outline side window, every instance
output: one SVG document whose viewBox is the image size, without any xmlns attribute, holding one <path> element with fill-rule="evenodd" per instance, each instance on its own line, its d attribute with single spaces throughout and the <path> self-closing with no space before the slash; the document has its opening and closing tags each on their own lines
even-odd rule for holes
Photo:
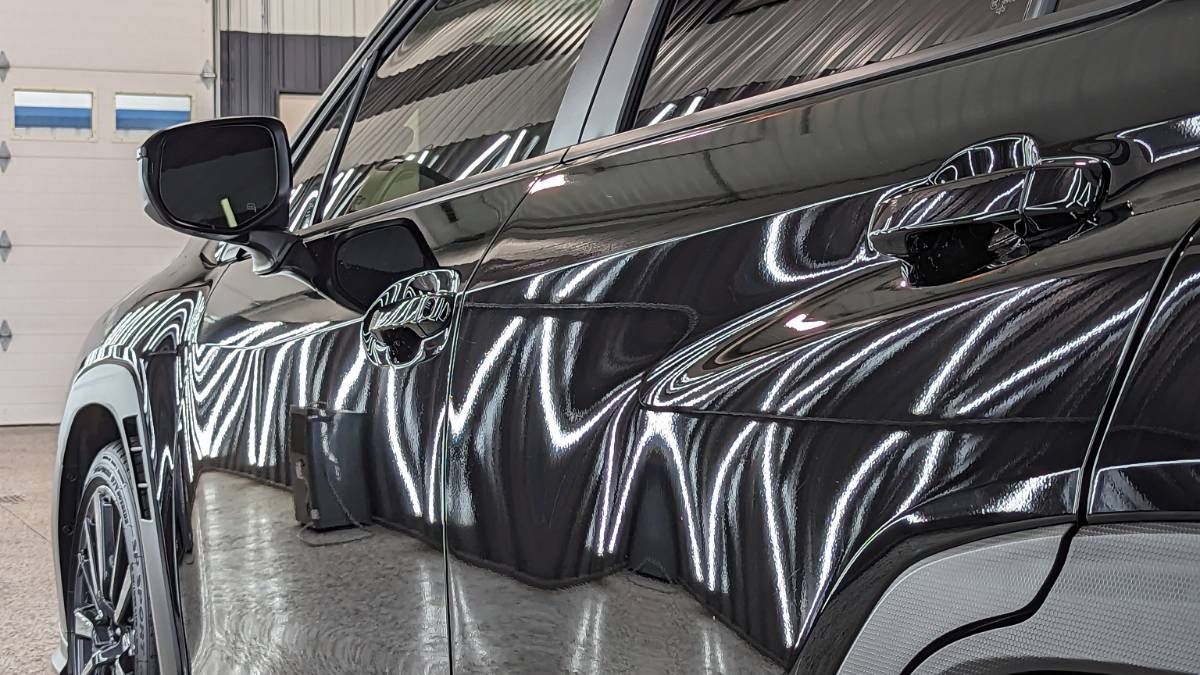
<svg viewBox="0 0 1200 675">
<path fill-rule="evenodd" d="M 335 141 L 345 122 L 346 110 L 352 97 L 352 92 L 347 92 L 334 114 L 329 119 L 319 134 L 313 141 L 302 159 L 293 169 L 293 188 L 290 199 L 289 229 L 294 231 L 308 227 L 316 221 L 315 215 L 323 175 L 331 157 Z"/>
<path fill-rule="evenodd" d="M 559 106 L 599 4 L 599 0 L 442 0 L 382 59 L 364 94 L 336 171 L 331 181 L 323 217 L 336 217 L 543 153 Z"/>
<path fill-rule="evenodd" d="M 891 59 L 1024 20 L 1027 0 L 957 0 L 948 3 L 929 0 L 675 0 L 652 63 L 634 121 L 636 128 L 770 91 Z"/>
</svg>

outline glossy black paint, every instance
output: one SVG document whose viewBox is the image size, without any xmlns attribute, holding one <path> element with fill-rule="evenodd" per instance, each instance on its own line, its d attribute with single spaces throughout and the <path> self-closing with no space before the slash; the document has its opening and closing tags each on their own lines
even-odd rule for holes
<svg viewBox="0 0 1200 675">
<path fill-rule="evenodd" d="M 1194 384 L 1199 373 L 1191 355 L 1197 331 L 1196 285 L 1200 277 L 1195 239 L 1191 240 L 1165 287 L 1162 298 L 1154 312 L 1100 450 L 1092 481 L 1088 511 L 1089 519 L 1165 518 L 1194 519 L 1200 512 L 1200 460 L 1197 456 L 1200 428 L 1195 411 Z M 1195 119 L 1187 123 L 1194 130 Z"/>
<path fill-rule="evenodd" d="M 585 145 L 455 189 L 384 205 L 309 230 L 282 274 L 260 276 L 247 259 L 220 264 L 198 242 L 105 318 L 81 368 L 121 362 L 135 374 L 144 399 L 147 457 L 181 654 L 195 670 L 397 670 L 834 672 L 884 588 L 910 564 L 964 541 L 1076 519 L 1094 436 L 1140 316 L 1150 320 L 1098 458 L 1090 511 L 1194 514 L 1197 476 L 1189 410 L 1191 294 L 1200 248 L 1188 248 L 1176 268 L 1171 253 L 1200 218 L 1200 94 L 1191 86 L 1200 57 L 1200 7 L 1167 2 L 1047 37 L 660 135 L 650 129 Z M 1044 158 L 1074 158 L 1053 220 L 1039 219 L 1036 179 L 1020 173 L 1028 197 L 998 218 L 988 210 L 986 237 L 956 233 L 935 245 L 934 276 L 917 274 L 908 249 L 872 245 L 890 198 L 928 187 L 966 148 L 1026 135 Z M 329 549 L 298 545 L 288 495 L 287 410 L 320 401 L 332 410 L 363 411 L 374 537 Z M 453 314 L 422 317 L 420 349 L 392 354 L 387 335 L 362 324 L 376 298 L 415 273 L 435 273 Z"/>
<path fill-rule="evenodd" d="M 914 288 L 898 262 L 872 250 L 863 236 L 882 191 L 914 174 L 965 145 L 932 125 L 883 128 L 878 139 L 856 137 L 859 109 L 896 120 L 915 92 L 1028 71 L 1030 63 L 1065 63 L 1058 52 L 1079 49 L 1066 40 L 885 84 L 810 105 L 787 108 L 584 160 L 562 169 L 563 186 L 530 194 L 491 250 L 467 302 L 457 363 L 472 365 L 453 380 L 454 418 L 478 410 L 505 422 L 453 425 L 454 458 L 447 488 L 451 515 L 459 492 L 474 505 L 467 533 L 448 520 L 452 562 L 486 548 L 485 562 L 549 584 L 568 584 L 621 566 L 663 576 L 688 588 L 704 606 L 781 663 L 793 663 L 823 618 L 821 610 L 840 590 L 860 598 L 862 617 L 875 596 L 850 582 L 875 560 L 915 535 L 974 524 L 1072 516 L 1081 464 L 1125 338 L 1169 249 L 1200 214 L 1193 205 L 1142 208 L 1153 184 L 1180 185 L 1171 168 L 1147 166 L 1118 135 L 1124 110 L 1074 116 L 1082 101 L 1060 100 L 1061 110 L 1046 110 L 1055 72 L 1042 79 L 1048 95 L 1026 109 L 1002 106 L 1007 91 L 983 92 L 975 104 L 993 112 L 962 133 L 982 138 L 1019 128 L 1070 154 L 1089 150 L 1115 167 L 1103 227 L 956 284 Z M 810 647 L 805 665 L 830 667 L 853 633 Z M 526 649 L 536 632 L 530 628 L 512 651 Z M 1132 78 L 1127 84 L 1161 91 L 1152 81 Z M 1086 119 L 1096 136 L 1075 137 Z M 1087 62 L 1102 70 L 1100 53 Z"/>
</svg>

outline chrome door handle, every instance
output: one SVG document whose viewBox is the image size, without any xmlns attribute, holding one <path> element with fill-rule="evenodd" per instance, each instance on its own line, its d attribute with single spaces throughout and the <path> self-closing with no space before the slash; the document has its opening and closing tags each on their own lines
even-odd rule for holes
<svg viewBox="0 0 1200 675">
<path fill-rule="evenodd" d="M 445 269 L 434 269 L 420 272 L 399 281 L 386 289 L 369 307 L 362 320 L 360 335 L 366 356 L 376 366 L 407 367 L 428 359 L 440 352 L 448 342 L 454 306 L 458 290 L 458 273 Z"/>
<path fill-rule="evenodd" d="M 882 200 L 875 211 L 867 238 L 876 251 L 904 260 L 914 283 L 941 283 L 1005 263 L 1068 238 L 1085 227 L 1098 208 L 1107 186 L 1108 168 L 1105 162 L 1093 157 L 1041 158 L 1031 137 L 1014 135 L 977 145 L 956 154 L 929 177 L 894 190 Z"/>
</svg>

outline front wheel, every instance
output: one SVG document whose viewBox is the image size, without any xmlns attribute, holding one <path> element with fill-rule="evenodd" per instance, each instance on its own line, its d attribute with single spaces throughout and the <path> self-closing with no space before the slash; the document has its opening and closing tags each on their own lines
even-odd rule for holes
<svg viewBox="0 0 1200 675">
<path fill-rule="evenodd" d="M 75 523 L 71 578 L 73 582 L 68 621 L 70 670 L 77 675 L 140 674 L 157 672 L 152 625 L 148 604 L 143 557 L 138 530 L 138 517 L 133 484 L 124 459 L 124 449 L 118 441 L 105 447 L 94 460 L 86 478 Z"/>
</svg>

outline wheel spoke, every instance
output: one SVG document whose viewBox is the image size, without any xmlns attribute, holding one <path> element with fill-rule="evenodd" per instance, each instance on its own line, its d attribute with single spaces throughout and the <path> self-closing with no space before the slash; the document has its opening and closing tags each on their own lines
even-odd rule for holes
<svg viewBox="0 0 1200 675">
<path fill-rule="evenodd" d="M 84 638 L 90 641 L 94 639 L 94 629 L 93 624 L 82 609 L 76 609 L 74 613 L 74 624 L 73 631 L 76 637 Z"/>
<path fill-rule="evenodd" d="M 101 602 L 100 593 L 95 582 L 93 568 L 90 558 L 85 552 L 79 556 L 79 564 L 87 598 L 91 605 L 98 608 Z"/>
<path fill-rule="evenodd" d="M 86 559 L 79 562 L 84 563 L 83 575 L 93 602 L 98 604 L 102 599 L 99 591 L 97 566 L 93 532 L 94 527 L 91 521 L 85 517 L 81 534 L 84 545 Z"/>
<path fill-rule="evenodd" d="M 93 531 L 95 537 L 96 569 L 97 574 L 95 580 L 102 594 L 106 589 L 109 574 L 108 547 L 109 533 L 112 521 L 108 506 L 98 490 L 93 496 L 91 508 L 94 512 L 93 516 L 95 524 Z M 109 600 L 111 596 L 105 596 L 104 599 Z"/>
<path fill-rule="evenodd" d="M 133 553 L 129 549 L 137 544 L 126 535 L 122 514 L 114 495 L 107 486 L 101 485 L 93 492 L 87 502 L 77 530 L 77 570 L 75 574 L 74 609 L 69 623 L 77 652 L 72 662 L 80 675 L 132 674 L 133 666 L 136 623 L 133 619 Z"/>
<path fill-rule="evenodd" d="M 119 592 L 116 598 L 112 618 L 113 622 L 118 624 L 124 620 L 130 608 L 132 594 L 131 592 L 132 574 L 126 573 L 123 578 Z"/>
<path fill-rule="evenodd" d="M 118 520 L 114 537 L 113 560 L 109 574 L 106 596 L 111 602 L 116 600 L 116 592 L 122 579 L 127 575 L 128 561 L 127 551 L 125 550 L 123 528 Z"/>
</svg>

